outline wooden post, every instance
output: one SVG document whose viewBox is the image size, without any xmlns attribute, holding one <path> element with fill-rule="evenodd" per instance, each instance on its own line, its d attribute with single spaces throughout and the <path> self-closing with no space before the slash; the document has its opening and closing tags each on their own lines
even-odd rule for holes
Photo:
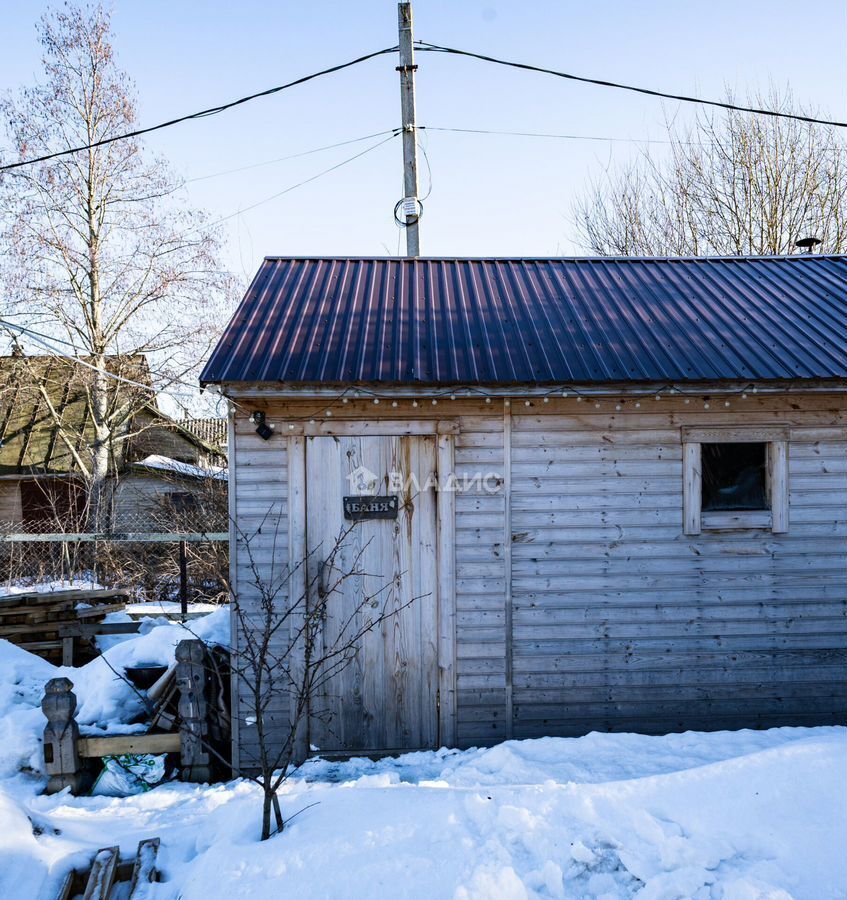
<svg viewBox="0 0 847 900">
<path fill-rule="evenodd" d="M 180 694 L 178 708 L 180 719 L 181 756 L 182 779 L 188 781 L 206 783 L 211 780 L 210 757 L 205 745 L 208 738 L 208 716 L 206 653 L 205 643 L 198 639 L 181 640 L 176 648 L 176 683 Z"/>
<path fill-rule="evenodd" d="M 398 3 L 399 63 L 398 69 L 401 81 L 401 116 L 403 153 L 404 197 L 418 200 L 417 154 L 417 146 L 414 73 L 416 69 L 414 57 L 413 20 L 411 2 L 405 1 Z M 418 213 L 405 216 L 408 257 L 418 257 L 420 253 L 419 218 Z"/>
<path fill-rule="evenodd" d="M 74 718 L 78 700 L 72 691 L 73 685 L 69 678 L 54 678 L 47 682 L 41 706 L 48 721 L 43 733 L 43 753 L 45 772 L 49 777 L 47 794 L 57 793 L 68 786 L 74 794 L 82 791 L 87 780 L 78 751 L 79 727 Z"/>
<path fill-rule="evenodd" d="M 187 602 L 188 604 L 187 581 L 187 562 L 186 543 L 184 539 L 179 542 L 179 561 L 180 583 L 180 596 L 181 618 L 182 622 L 186 622 L 188 613 Z"/>
</svg>

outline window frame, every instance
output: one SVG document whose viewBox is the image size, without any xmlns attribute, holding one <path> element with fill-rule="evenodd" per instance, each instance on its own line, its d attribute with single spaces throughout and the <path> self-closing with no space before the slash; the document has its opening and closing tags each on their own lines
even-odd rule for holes
<svg viewBox="0 0 847 900">
<path fill-rule="evenodd" d="M 785 426 L 715 426 L 711 427 L 685 426 L 680 430 L 683 449 L 683 530 L 686 535 L 698 535 L 705 531 L 752 529 L 769 530 L 773 533 L 787 533 L 789 521 L 788 459 L 789 429 Z M 764 443 L 766 447 L 766 491 L 770 506 L 768 510 L 702 511 L 702 445 L 706 443 Z"/>
</svg>

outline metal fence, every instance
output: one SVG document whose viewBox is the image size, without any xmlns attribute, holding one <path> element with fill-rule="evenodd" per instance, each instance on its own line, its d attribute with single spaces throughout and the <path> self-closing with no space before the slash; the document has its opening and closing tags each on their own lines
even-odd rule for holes
<svg viewBox="0 0 847 900">
<path fill-rule="evenodd" d="M 5 585 L 35 584 L 40 582 L 81 580 L 92 581 L 107 587 L 127 587 L 143 599 L 221 602 L 228 596 L 228 524 L 224 515 L 204 516 L 202 520 L 187 521 L 178 517 L 153 518 L 147 514 L 142 516 L 125 516 L 112 522 L 108 530 L 100 532 L 77 530 L 81 523 L 0 523 L 0 578 Z"/>
</svg>

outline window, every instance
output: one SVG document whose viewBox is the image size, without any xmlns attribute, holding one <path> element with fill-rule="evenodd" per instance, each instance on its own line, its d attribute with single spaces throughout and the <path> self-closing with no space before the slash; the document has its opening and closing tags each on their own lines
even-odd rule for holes
<svg viewBox="0 0 847 900">
<path fill-rule="evenodd" d="M 769 509 L 766 484 L 766 461 L 767 445 L 763 442 L 745 443 L 705 443 L 701 445 L 702 511 L 723 510 L 762 510 Z"/>
<path fill-rule="evenodd" d="M 198 499 L 194 494 L 187 492 L 173 492 L 166 495 L 167 499 L 170 503 L 177 514 L 188 514 L 198 511 L 200 505 Z"/>
<path fill-rule="evenodd" d="M 778 534 L 788 530 L 788 429 L 780 427 L 723 427 L 705 428 L 687 427 L 682 430 L 684 479 L 683 486 L 684 533 L 696 535 L 704 531 L 736 530 L 748 528 L 768 529 Z"/>
</svg>

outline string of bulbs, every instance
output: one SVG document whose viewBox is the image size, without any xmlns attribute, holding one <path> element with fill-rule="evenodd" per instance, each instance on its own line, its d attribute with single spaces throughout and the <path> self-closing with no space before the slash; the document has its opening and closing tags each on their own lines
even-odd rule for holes
<svg viewBox="0 0 847 900">
<path fill-rule="evenodd" d="M 312 412 L 294 416 L 286 415 L 282 417 L 290 431 L 296 430 L 298 422 L 314 425 L 319 421 L 334 418 L 339 407 L 344 407 L 355 401 L 370 401 L 375 407 L 384 404 L 396 409 L 407 403 L 413 410 L 461 400 L 482 400 L 487 406 L 501 400 L 505 409 L 520 403 L 526 408 L 549 404 L 551 400 L 570 399 L 580 403 L 592 403 L 595 409 L 602 409 L 604 404 L 614 403 L 614 411 L 621 411 L 628 406 L 638 410 L 651 399 L 655 402 L 665 399 L 681 399 L 686 406 L 699 399 L 704 410 L 710 410 L 713 404 L 721 404 L 725 408 L 731 407 L 733 399 L 743 401 L 760 392 L 758 386 L 751 382 L 737 388 L 715 390 L 709 393 L 668 384 L 652 388 L 634 396 L 623 397 L 614 393 L 602 395 L 590 390 L 569 385 L 556 387 L 530 398 L 499 393 L 488 393 L 482 388 L 447 389 L 422 397 L 400 397 L 381 394 L 376 390 L 360 386 L 350 387 L 321 404 Z M 768 393 L 788 393 L 789 389 L 777 390 L 768 387 Z M 297 399 L 295 394 L 285 399 Z"/>
</svg>

